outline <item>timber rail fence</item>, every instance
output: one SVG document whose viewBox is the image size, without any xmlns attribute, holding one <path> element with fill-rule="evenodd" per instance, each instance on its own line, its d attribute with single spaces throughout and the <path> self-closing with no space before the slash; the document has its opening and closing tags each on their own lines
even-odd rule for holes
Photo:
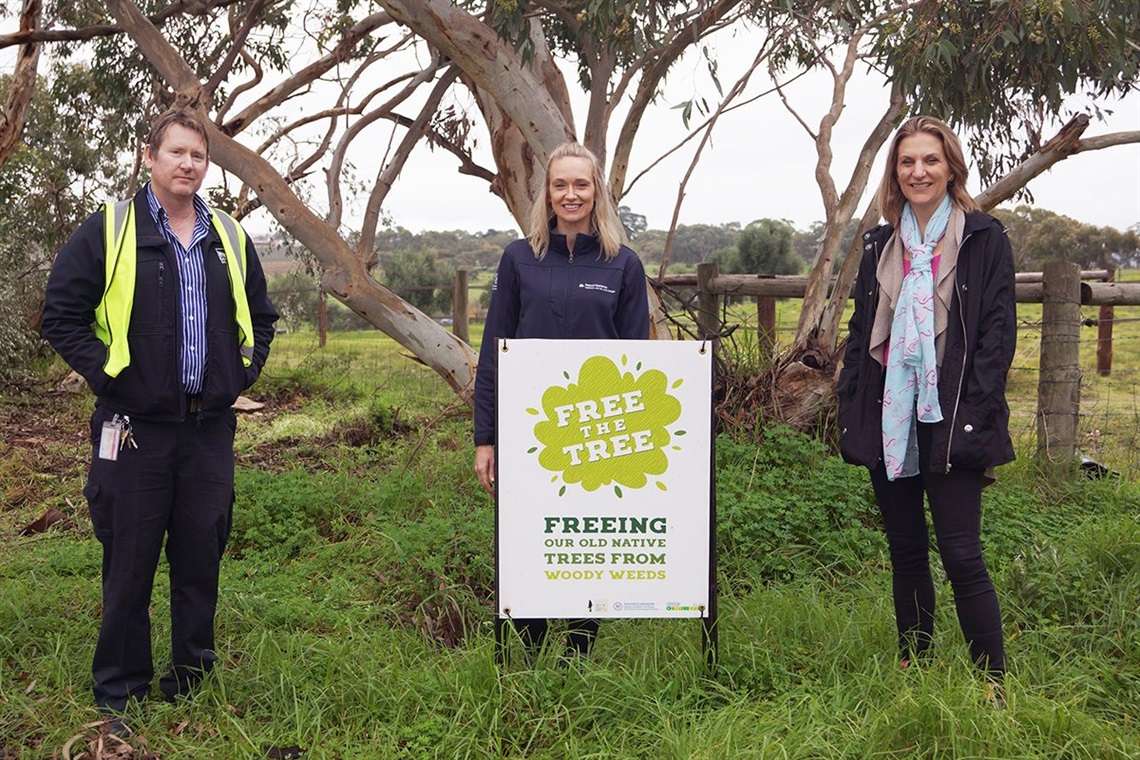
<svg viewBox="0 0 1140 760">
<path fill-rule="evenodd" d="M 1076 264 L 1060 261 L 1046 265 L 1043 272 L 1016 274 L 1015 298 L 1018 303 L 1042 304 L 1039 373 L 1036 419 L 1038 458 L 1058 467 L 1069 467 L 1077 455 L 1081 381 L 1080 356 L 1080 327 L 1094 321 L 1081 318 L 1080 306 L 1099 306 L 1097 348 L 1097 375 L 1108 376 L 1112 372 L 1114 307 L 1140 305 L 1140 282 L 1128 283 L 1116 282 L 1114 270 L 1081 271 Z M 757 306 L 757 337 L 761 347 L 775 344 L 775 299 L 783 297 L 803 298 L 808 280 L 807 276 L 721 275 L 717 264 L 699 264 L 696 274 L 666 275 L 659 283 L 672 289 L 696 288 L 696 317 L 700 335 L 710 337 L 722 334 L 721 299 L 725 297 L 756 297 Z"/>
<path fill-rule="evenodd" d="M 1075 264 L 1056 261 L 1041 272 L 1016 274 L 1016 301 L 1020 304 L 1041 304 L 1039 321 L 1032 306 L 1028 310 L 1034 318 L 1019 317 L 1019 357 L 1011 371 L 1011 401 L 1016 416 L 1035 429 L 1037 457 L 1060 468 L 1071 466 L 1079 449 L 1096 454 L 1102 438 L 1118 437 L 1121 449 L 1140 448 L 1140 333 L 1132 323 L 1140 322 L 1140 315 L 1117 317 L 1114 308 L 1140 306 L 1140 281 L 1118 282 L 1114 270 L 1081 271 Z M 663 292 L 680 297 L 683 306 L 695 316 L 697 335 L 711 337 L 723 336 L 729 331 L 722 321 L 728 297 L 756 299 L 756 333 L 758 350 L 772 352 L 778 331 L 795 329 L 777 325 L 777 299 L 802 298 L 809 278 L 802 276 L 720 274 L 716 264 L 700 264 L 696 273 L 669 275 L 653 281 Z M 451 283 L 451 330 L 468 343 L 472 337 L 469 324 L 471 312 L 481 310 L 469 293 L 489 286 L 471 284 L 468 269 L 458 269 Z M 1095 373 L 1081 371 L 1081 327 L 1097 327 Z M 1126 342 L 1121 352 L 1125 365 L 1113 369 L 1114 343 Z M 1027 338 L 1038 331 L 1040 337 L 1026 350 Z M 1091 371 L 1093 362 L 1086 342 L 1086 365 Z M 1082 410 L 1082 386 L 1091 393 Z M 1116 324 L 1122 325 L 1122 334 L 1113 335 Z M 1095 317 L 1088 314 L 1088 307 L 1096 308 Z M 1094 413 L 1105 417 L 1092 419 Z"/>
</svg>

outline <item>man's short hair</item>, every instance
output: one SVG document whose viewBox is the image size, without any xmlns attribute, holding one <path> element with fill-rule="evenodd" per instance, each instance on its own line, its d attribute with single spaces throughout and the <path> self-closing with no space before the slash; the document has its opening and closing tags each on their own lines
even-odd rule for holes
<svg viewBox="0 0 1140 760">
<path fill-rule="evenodd" d="M 199 134 L 205 142 L 207 157 L 209 153 L 209 135 L 203 122 L 193 110 L 183 107 L 172 107 L 158 116 L 152 123 L 147 142 L 151 154 L 157 153 L 166 132 L 170 126 L 176 124 Z"/>
</svg>

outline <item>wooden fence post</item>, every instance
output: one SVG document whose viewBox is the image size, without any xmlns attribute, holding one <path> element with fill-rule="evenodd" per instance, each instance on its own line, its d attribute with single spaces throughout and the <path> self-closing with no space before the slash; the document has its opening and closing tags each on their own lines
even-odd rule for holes
<svg viewBox="0 0 1140 760">
<path fill-rule="evenodd" d="M 1044 283 L 1037 421 L 1037 458 L 1059 470 L 1071 469 L 1075 461 L 1081 372 L 1079 362 L 1080 320 L 1080 271 L 1077 264 L 1061 261 L 1047 263 L 1043 269 Z"/>
<path fill-rule="evenodd" d="M 1100 376 L 1107 376 L 1111 374 L 1113 351 L 1113 337 L 1114 305 L 1102 305 L 1099 310 L 1097 354 L 1097 371 Z M 1115 269 L 1109 269 L 1105 281 L 1110 282 L 1115 281 Z"/>
<path fill-rule="evenodd" d="M 469 302 L 468 269 L 460 268 L 455 271 L 452 287 L 452 326 L 454 335 L 465 342 L 469 343 L 468 302 Z"/>
<path fill-rule="evenodd" d="M 712 292 L 709 285 L 711 279 L 719 275 L 719 266 L 715 263 L 700 263 L 697 268 L 698 306 L 697 321 L 700 335 L 702 339 L 717 335 L 720 331 L 720 325 L 717 295 Z"/>
<path fill-rule="evenodd" d="M 775 345 L 776 323 L 776 298 L 771 296 L 757 296 L 758 340 L 758 348 L 760 357 L 769 357 Z"/>
</svg>

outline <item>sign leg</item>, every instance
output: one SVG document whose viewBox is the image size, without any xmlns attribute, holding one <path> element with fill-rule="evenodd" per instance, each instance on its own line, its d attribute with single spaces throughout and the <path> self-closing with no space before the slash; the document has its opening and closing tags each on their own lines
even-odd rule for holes
<svg viewBox="0 0 1140 760">
<path fill-rule="evenodd" d="M 718 639 L 715 613 L 702 619 L 702 630 L 701 641 L 707 669 L 710 673 L 715 670 L 718 653 Z"/>
<path fill-rule="evenodd" d="M 507 665 L 507 659 L 506 646 L 504 638 L 504 619 L 496 617 L 494 625 L 495 647 L 495 661 L 497 666 L 501 667 Z"/>
</svg>

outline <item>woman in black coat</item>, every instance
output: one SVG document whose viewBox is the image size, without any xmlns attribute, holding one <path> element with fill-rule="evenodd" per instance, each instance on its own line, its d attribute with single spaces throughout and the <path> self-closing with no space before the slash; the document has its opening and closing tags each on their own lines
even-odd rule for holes
<svg viewBox="0 0 1140 760">
<path fill-rule="evenodd" d="M 953 589 L 958 618 L 974 661 L 997 683 L 1005 670 L 1002 624 L 997 597 L 983 558 L 980 534 L 982 488 L 993 480 L 992 468 L 1014 459 L 1005 390 L 1016 339 L 1013 258 L 1001 223 L 981 211 L 965 189 L 967 169 L 958 138 L 944 122 L 925 115 L 906 121 L 894 136 L 879 193 L 880 208 L 888 222 L 864 234 L 864 253 L 855 289 L 855 309 L 838 386 L 841 453 L 846 461 L 868 467 L 889 544 L 901 668 L 929 651 L 933 638 L 935 591 L 929 563 L 928 532 L 923 504 L 928 501 L 942 562 Z"/>
</svg>

